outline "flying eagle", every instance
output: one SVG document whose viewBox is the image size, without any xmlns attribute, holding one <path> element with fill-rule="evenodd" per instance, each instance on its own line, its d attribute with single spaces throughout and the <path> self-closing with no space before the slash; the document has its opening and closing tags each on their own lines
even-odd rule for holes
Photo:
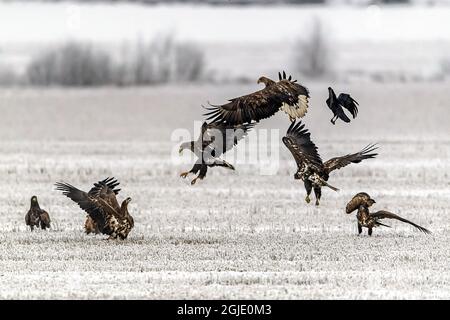
<svg viewBox="0 0 450 320">
<path fill-rule="evenodd" d="M 374 145 L 368 145 L 359 152 L 339 157 L 333 158 L 323 163 L 316 146 L 311 140 L 310 134 L 300 120 L 298 123 L 293 122 L 289 127 L 286 135 L 281 139 L 292 154 L 297 164 L 297 171 L 294 176 L 295 179 L 301 179 L 304 183 L 307 194 L 305 200 L 308 204 L 310 201 L 310 194 L 313 188 L 316 198 L 316 205 L 318 205 L 321 197 L 321 188 L 326 186 L 337 192 L 339 190 L 327 183 L 330 173 L 334 170 L 339 169 L 353 163 L 358 163 L 365 159 L 374 158 L 377 154 L 372 152 L 378 148 Z"/>
<path fill-rule="evenodd" d="M 107 178 L 94 184 L 94 187 L 87 193 L 67 183 L 59 182 L 55 183 L 56 189 L 61 192 L 75 202 L 90 216 L 97 226 L 99 231 L 104 234 L 109 235 L 109 239 L 115 239 L 119 238 L 123 240 L 126 239 L 129 233 L 134 226 L 134 221 L 128 210 L 128 205 L 132 199 L 128 197 L 124 200 L 120 206 L 117 200 L 116 196 L 120 190 L 116 188 L 120 183 L 114 178 Z"/>
<path fill-rule="evenodd" d="M 32 196 L 30 208 L 25 217 L 25 221 L 27 226 L 30 226 L 31 231 L 33 231 L 34 227 L 41 227 L 41 229 L 45 230 L 46 228 L 50 228 L 50 217 L 48 213 L 40 208 L 38 201 L 36 196 Z"/>
<path fill-rule="evenodd" d="M 308 106 L 309 92 L 307 88 L 299 84 L 289 76 L 287 79 L 285 71 L 282 76 L 279 72 L 279 81 L 277 82 L 263 76 L 258 79 L 257 83 L 263 83 L 266 87 L 256 92 L 236 98 L 230 99 L 228 103 L 221 105 L 211 105 L 205 108 L 210 111 L 203 115 L 210 116 L 206 119 L 214 123 L 225 123 L 229 125 L 235 125 L 247 123 L 254 121 L 258 122 L 262 119 L 268 118 L 272 116 L 281 109 L 288 114 L 291 121 L 295 120 L 302 117 L 306 114 Z"/>
<path fill-rule="evenodd" d="M 336 97 L 334 90 L 330 87 L 328 87 L 329 97 L 326 101 L 327 104 L 333 113 L 333 117 L 330 122 L 334 125 L 337 119 L 339 118 L 345 122 L 349 124 L 350 120 L 343 110 L 343 108 L 347 109 L 355 119 L 358 113 L 358 109 L 357 105 L 359 105 L 357 101 L 352 98 L 349 94 L 343 93 L 339 94 L 339 97 Z"/>
<path fill-rule="evenodd" d="M 431 233 L 430 231 L 416 224 L 393 213 L 383 210 L 372 213 L 369 212 L 369 207 L 376 203 L 366 192 L 362 192 L 355 195 L 346 206 L 346 213 L 349 214 L 358 209 L 357 216 L 358 233 L 362 234 L 362 227 L 368 228 L 368 233 L 371 237 L 372 233 L 372 228 L 380 226 L 390 227 L 391 226 L 381 223 L 379 220 L 387 218 L 388 219 L 394 219 L 410 224 L 421 231 L 427 234 Z"/>
<path fill-rule="evenodd" d="M 254 124 L 249 124 L 231 125 L 216 123 L 209 123 L 203 122 L 201 129 L 201 134 L 196 141 L 183 142 L 180 146 L 179 151 L 180 155 L 184 149 L 188 149 L 196 155 L 198 159 L 190 171 L 181 173 L 180 176 L 185 179 L 189 173 L 196 174 L 199 172 L 198 176 L 191 181 L 192 186 L 199 179 L 203 179 L 206 175 L 208 167 L 215 167 L 217 166 L 235 170 L 233 166 L 224 160 L 218 159 L 221 155 L 230 150 L 238 143 L 238 141 L 245 137 L 250 129 L 254 127 Z"/>
</svg>

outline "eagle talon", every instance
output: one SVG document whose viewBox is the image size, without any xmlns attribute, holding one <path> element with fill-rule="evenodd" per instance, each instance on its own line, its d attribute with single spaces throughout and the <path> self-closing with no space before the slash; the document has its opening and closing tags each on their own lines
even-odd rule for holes
<svg viewBox="0 0 450 320">
<path fill-rule="evenodd" d="M 199 178 L 200 177 L 198 177 L 194 178 L 191 182 L 191 185 L 194 185 Z"/>
<path fill-rule="evenodd" d="M 315 205 L 318 206 L 319 206 L 320 202 L 319 204 L 319 200 L 316 199 Z"/>
<path fill-rule="evenodd" d="M 189 173 L 190 172 L 184 172 L 180 174 L 181 179 L 182 178 L 186 178 Z"/>
<path fill-rule="evenodd" d="M 310 198 L 308 194 L 305 199 L 306 203 L 310 203 Z"/>
</svg>

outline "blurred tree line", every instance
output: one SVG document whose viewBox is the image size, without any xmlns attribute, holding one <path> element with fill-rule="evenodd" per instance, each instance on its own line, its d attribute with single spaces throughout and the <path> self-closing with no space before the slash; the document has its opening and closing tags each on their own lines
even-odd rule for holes
<svg viewBox="0 0 450 320">
<path fill-rule="evenodd" d="M 360 4 L 366 5 L 371 4 L 386 4 L 407 3 L 414 2 L 414 0 L 340 0 L 76 0 L 76 2 L 90 2 L 118 3 L 122 2 L 150 4 L 173 3 L 185 3 L 200 4 L 223 5 L 227 5 L 231 4 L 235 5 L 274 4 L 296 4 L 300 5 L 309 4 L 326 4 L 337 3 Z M 44 0 L 46 2 L 61 2 L 66 0 Z M 38 1 L 43 1 L 41 0 L 35 0 Z"/>
</svg>

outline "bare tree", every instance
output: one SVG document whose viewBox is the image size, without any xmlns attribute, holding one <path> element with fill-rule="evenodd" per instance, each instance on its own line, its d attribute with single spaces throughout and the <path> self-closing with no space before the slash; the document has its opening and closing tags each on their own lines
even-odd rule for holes
<svg viewBox="0 0 450 320">
<path fill-rule="evenodd" d="M 30 83 L 36 85 L 51 85 L 74 86 L 95 86 L 109 84 L 111 80 L 111 71 L 112 67 L 110 58 L 108 54 L 100 50 L 92 48 L 89 44 L 73 42 L 71 42 L 47 51 L 34 59 L 27 68 L 27 75 Z"/>
<path fill-rule="evenodd" d="M 313 78 L 321 77 L 327 74 L 330 70 L 330 48 L 325 35 L 321 21 L 317 18 L 312 20 L 310 34 L 304 39 L 300 39 L 295 46 L 295 64 L 298 71 L 306 76 Z"/>
</svg>

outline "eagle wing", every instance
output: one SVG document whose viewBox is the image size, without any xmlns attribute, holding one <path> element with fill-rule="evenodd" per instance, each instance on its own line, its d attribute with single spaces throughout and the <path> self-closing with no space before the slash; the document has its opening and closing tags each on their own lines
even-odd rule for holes
<svg viewBox="0 0 450 320">
<path fill-rule="evenodd" d="M 395 219 L 409 224 L 413 226 L 423 232 L 428 234 L 432 233 L 429 230 L 414 223 L 395 214 L 387 211 L 381 210 L 370 214 L 371 217 L 379 219 L 384 219 L 386 218 L 391 219 Z"/>
<path fill-rule="evenodd" d="M 105 179 L 94 184 L 94 187 L 87 193 L 92 197 L 101 199 L 104 201 L 118 213 L 121 212 L 119 204 L 116 197 L 120 190 L 120 189 L 115 188 L 120 184 L 114 177 L 110 178 L 109 177 Z"/>
<path fill-rule="evenodd" d="M 359 152 L 356 153 L 330 159 L 323 164 L 328 173 L 334 170 L 339 169 L 348 165 L 351 163 L 358 163 L 365 159 L 374 158 L 379 154 L 375 153 L 370 153 L 379 148 L 374 144 L 372 144 L 367 146 Z"/>
<path fill-rule="evenodd" d="M 204 116 L 210 116 L 206 119 L 216 123 L 225 123 L 229 125 L 233 125 L 249 123 L 270 117 L 276 113 L 280 108 L 287 113 L 293 119 L 302 117 L 306 114 L 308 106 L 309 92 L 307 88 L 291 80 L 285 79 L 269 85 L 263 89 L 247 95 L 232 99 L 228 103 L 221 105 L 211 105 L 205 108 L 210 112 L 205 113 Z"/>
<path fill-rule="evenodd" d="M 248 133 L 256 124 L 247 124 L 231 125 L 215 123 L 207 124 L 207 129 L 204 134 L 203 137 L 207 144 L 205 151 L 209 150 L 214 157 L 218 157 L 226 152 L 230 150 L 241 140 L 246 137 Z"/>
<path fill-rule="evenodd" d="M 97 224 L 100 230 L 104 229 L 108 215 L 113 215 L 117 216 L 120 215 L 120 209 L 118 212 L 116 207 L 115 209 L 114 201 L 111 201 L 111 197 L 110 193 L 112 192 L 115 199 L 115 193 L 119 191 L 111 189 L 108 185 L 112 185 L 116 183 L 116 181 L 106 179 L 94 185 L 94 189 L 93 187 L 88 194 L 67 183 L 59 182 L 55 183 L 56 190 L 61 191 L 65 195 L 78 204 Z"/>
<path fill-rule="evenodd" d="M 350 95 L 345 93 L 341 93 L 338 97 L 338 99 L 339 103 L 351 113 L 354 119 L 356 117 L 358 113 L 358 109 L 357 105 L 359 105 L 357 101 L 353 99 Z"/>
<path fill-rule="evenodd" d="M 367 203 L 371 198 L 368 194 L 364 192 L 361 192 L 357 194 L 347 203 L 346 208 L 346 213 L 349 214 L 360 207 L 360 205 L 368 206 L 367 205 Z"/>
<path fill-rule="evenodd" d="M 322 171 L 323 165 L 322 160 L 318 152 L 316 145 L 311 141 L 309 132 L 301 122 L 300 120 L 298 123 L 293 122 L 289 127 L 286 134 L 282 139 L 283 142 L 289 150 L 293 156 L 299 168 L 305 163 L 313 168 L 318 171 Z"/>
</svg>

